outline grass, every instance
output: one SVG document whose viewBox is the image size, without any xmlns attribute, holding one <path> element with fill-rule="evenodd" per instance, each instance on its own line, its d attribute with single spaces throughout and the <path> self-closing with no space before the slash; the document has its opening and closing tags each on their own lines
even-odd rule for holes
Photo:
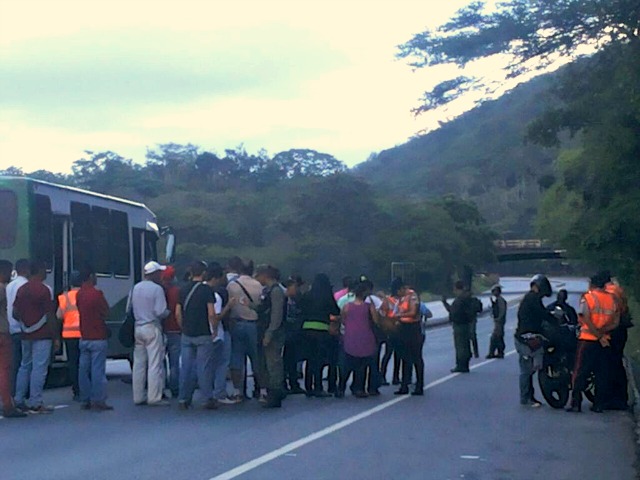
<svg viewBox="0 0 640 480">
<path fill-rule="evenodd" d="M 640 365 L 640 304 L 636 299 L 630 298 L 629 301 L 629 307 L 635 326 L 628 330 L 628 340 L 625 349 L 625 354 L 632 360 L 635 365 Z"/>
</svg>

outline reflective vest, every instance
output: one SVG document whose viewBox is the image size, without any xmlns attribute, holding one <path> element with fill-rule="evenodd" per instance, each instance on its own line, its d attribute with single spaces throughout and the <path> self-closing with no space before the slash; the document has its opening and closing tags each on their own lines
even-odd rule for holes
<svg viewBox="0 0 640 480">
<path fill-rule="evenodd" d="M 407 312 L 411 309 L 411 299 L 416 296 L 415 292 L 408 289 L 406 295 L 399 299 L 392 296 L 386 297 L 390 307 L 386 312 L 386 317 L 396 317 L 400 314 Z M 420 321 L 420 314 L 419 305 L 416 303 L 416 312 L 414 316 L 400 316 L 399 320 L 402 323 L 415 323 Z"/>
<path fill-rule="evenodd" d="M 615 297 L 607 292 L 600 290 L 592 290 L 584 294 L 583 298 L 589 310 L 591 323 L 599 330 L 612 323 L 618 310 Z M 596 341 L 599 339 L 589 329 L 583 320 L 581 315 L 581 329 L 579 337 L 580 340 Z"/>
<path fill-rule="evenodd" d="M 77 296 L 78 290 L 71 290 L 58 296 L 59 307 L 63 314 L 63 322 L 62 337 L 68 339 L 77 339 L 81 338 L 80 325 L 80 318 L 77 306 Z"/>
</svg>

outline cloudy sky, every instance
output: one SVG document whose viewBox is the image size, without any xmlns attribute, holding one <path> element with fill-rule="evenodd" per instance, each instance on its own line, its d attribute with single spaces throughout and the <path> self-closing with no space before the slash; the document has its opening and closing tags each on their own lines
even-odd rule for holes
<svg viewBox="0 0 640 480">
<path fill-rule="evenodd" d="M 146 148 L 166 142 L 193 143 L 217 153 L 242 143 L 251 152 L 265 147 L 272 154 L 291 148 L 310 148 L 329 153 L 351 165 L 365 160 L 370 153 L 402 143 L 418 131 L 435 125 L 433 115 L 414 118 L 410 111 L 423 92 L 438 81 L 438 71 L 413 72 L 405 63 L 394 58 L 397 45 L 409 39 L 413 34 L 446 21 L 466 0 L 107 0 L 0 0 L 0 168 L 16 165 L 27 171 L 43 168 L 63 172 L 87 150 L 110 150 L 142 162 Z"/>
</svg>

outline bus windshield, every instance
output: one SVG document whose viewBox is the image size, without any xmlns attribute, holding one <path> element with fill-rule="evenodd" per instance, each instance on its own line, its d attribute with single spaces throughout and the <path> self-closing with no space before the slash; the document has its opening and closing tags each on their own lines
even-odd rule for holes
<svg viewBox="0 0 640 480">
<path fill-rule="evenodd" d="M 2 215 L 0 215 L 0 248 L 5 249 L 13 248 L 15 246 L 17 230 L 18 216 L 18 201 L 17 196 L 12 190 L 0 190 L 0 205 L 2 205 L 3 211 Z"/>
</svg>

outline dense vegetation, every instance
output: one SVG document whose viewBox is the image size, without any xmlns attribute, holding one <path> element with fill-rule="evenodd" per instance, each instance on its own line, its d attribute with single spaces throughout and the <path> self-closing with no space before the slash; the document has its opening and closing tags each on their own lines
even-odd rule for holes
<svg viewBox="0 0 640 480">
<path fill-rule="evenodd" d="M 414 262 L 417 268 L 416 278 L 421 288 L 442 292 L 448 289 L 453 278 L 467 265 L 481 266 L 492 259 L 492 236 L 474 205 L 454 197 L 448 197 L 419 202 L 389 197 L 371 186 L 368 181 L 349 172 L 343 164 L 330 155 L 310 150 L 289 150 L 270 157 L 265 151 L 250 155 L 242 147 L 226 151 L 224 156 L 202 151 L 195 145 L 164 144 L 147 152 L 145 163 L 136 163 L 111 152 L 87 153 L 87 157 L 74 162 L 72 175 L 60 175 L 45 171 L 31 172 L 29 176 L 59 183 L 71 184 L 94 191 L 144 201 L 158 216 L 161 224 L 172 226 L 178 238 L 178 260 L 183 263 L 195 258 L 223 261 L 234 254 L 279 266 L 285 274 L 295 272 L 308 278 L 320 271 L 328 273 L 336 282 L 344 274 L 366 273 L 384 286 L 389 282 L 391 262 Z M 1 173 L 22 175 L 22 170 L 11 168 Z"/>
</svg>

